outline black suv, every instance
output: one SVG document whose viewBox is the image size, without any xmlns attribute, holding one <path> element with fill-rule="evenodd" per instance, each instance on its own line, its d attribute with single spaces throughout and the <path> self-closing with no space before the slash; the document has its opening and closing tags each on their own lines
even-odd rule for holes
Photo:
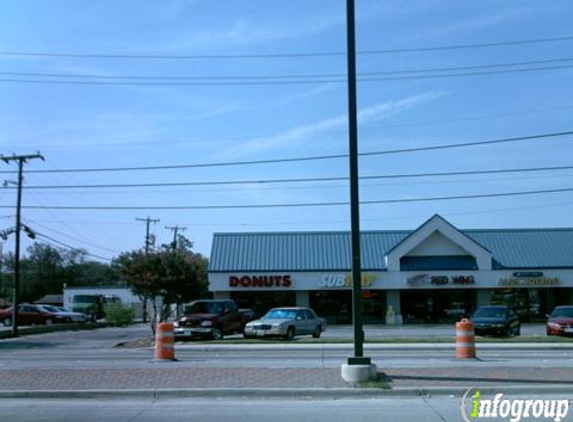
<svg viewBox="0 0 573 422">
<path fill-rule="evenodd" d="M 481 306 L 476 310 L 471 319 L 474 325 L 474 330 L 476 335 L 497 335 L 501 336 L 520 335 L 520 331 L 521 327 L 519 319 L 517 315 L 513 310 L 506 306 L 496 305 L 490 306 Z"/>
</svg>

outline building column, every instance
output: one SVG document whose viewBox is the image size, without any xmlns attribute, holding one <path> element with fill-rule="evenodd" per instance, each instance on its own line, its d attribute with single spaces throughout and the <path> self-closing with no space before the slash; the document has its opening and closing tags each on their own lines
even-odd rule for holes
<svg viewBox="0 0 573 422">
<path fill-rule="evenodd" d="M 296 306 L 299 307 L 309 307 L 309 292 L 307 291 L 296 291 Z"/>
<path fill-rule="evenodd" d="M 386 303 L 387 307 L 386 312 L 386 325 L 401 325 L 403 320 L 401 315 L 401 311 L 400 290 L 387 290 L 386 293 Z M 394 315 L 394 319 L 392 319 L 392 314 Z"/>
<path fill-rule="evenodd" d="M 214 293 L 214 299 L 222 299 L 222 300 L 226 299 L 230 299 L 230 292 L 228 291 L 217 291 L 215 292 Z"/>
</svg>

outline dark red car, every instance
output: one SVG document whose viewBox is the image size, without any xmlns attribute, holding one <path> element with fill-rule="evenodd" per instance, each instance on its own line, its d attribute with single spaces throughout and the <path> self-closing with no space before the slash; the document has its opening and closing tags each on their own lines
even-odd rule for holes
<svg viewBox="0 0 573 422">
<path fill-rule="evenodd" d="M 27 325 L 35 325 L 42 324 L 49 325 L 53 323 L 66 322 L 66 318 L 63 316 L 50 311 L 39 305 L 28 304 L 24 304 L 19 306 L 18 319 L 18 326 Z M 6 326 L 12 326 L 12 307 L 0 310 L 0 323 L 2 323 Z"/>
<path fill-rule="evenodd" d="M 573 335 L 573 306 L 556 306 L 549 317 L 547 323 L 547 335 Z"/>
</svg>

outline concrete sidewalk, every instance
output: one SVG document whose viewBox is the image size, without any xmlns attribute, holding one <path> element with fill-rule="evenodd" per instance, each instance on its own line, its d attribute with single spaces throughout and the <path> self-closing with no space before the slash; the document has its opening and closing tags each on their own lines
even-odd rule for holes
<svg viewBox="0 0 573 422">
<path fill-rule="evenodd" d="M 168 390 L 182 391 L 195 390 L 199 392 L 227 390 L 239 394 L 247 394 L 255 390 L 268 391 L 290 391 L 302 393 L 315 390 L 325 392 L 343 392 L 352 387 L 341 379 L 339 368 L 203 368 L 177 367 L 177 362 L 149 363 L 149 368 L 125 369 L 52 369 L 0 370 L 0 397 L 11 396 L 15 391 L 21 394 L 56 391 L 64 397 L 83 392 L 105 391 L 109 392 L 136 391 L 144 392 Z M 390 368 L 379 374 L 381 382 L 372 389 L 383 395 L 384 390 L 377 389 L 387 384 L 394 393 L 399 392 L 407 395 L 421 394 L 425 391 L 449 394 L 458 394 L 470 388 L 524 390 L 573 392 L 573 368 L 485 368 L 457 367 L 453 368 Z"/>
</svg>

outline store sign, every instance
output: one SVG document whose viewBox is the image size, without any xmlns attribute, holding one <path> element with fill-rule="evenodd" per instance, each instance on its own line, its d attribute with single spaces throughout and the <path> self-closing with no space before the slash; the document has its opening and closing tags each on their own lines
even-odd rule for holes
<svg viewBox="0 0 573 422">
<path fill-rule="evenodd" d="M 353 283 L 353 278 L 351 274 L 326 274 L 321 277 L 317 284 L 318 287 L 325 288 L 347 288 L 352 287 Z M 369 288 L 373 283 L 376 277 L 374 274 L 361 274 L 361 286 L 364 288 Z"/>
<path fill-rule="evenodd" d="M 513 275 L 513 277 L 520 278 L 540 278 L 544 276 L 543 272 L 514 272 Z"/>
<path fill-rule="evenodd" d="M 263 275 L 251 276 L 247 275 L 239 276 L 229 276 L 229 287 L 235 288 L 239 287 L 248 288 L 288 288 L 292 286 L 292 280 L 291 275 Z"/>
<path fill-rule="evenodd" d="M 558 277 L 510 277 L 498 279 L 498 285 L 506 287 L 523 286 L 546 286 L 557 285 L 561 282 Z"/>
<path fill-rule="evenodd" d="M 414 276 L 408 277 L 406 281 L 408 285 L 415 286 L 425 285 L 429 284 L 434 285 L 449 285 L 447 284 L 466 285 L 475 284 L 475 279 L 473 275 L 465 276 L 447 276 L 424 274 L 420 274 Z"/>
</svg>

